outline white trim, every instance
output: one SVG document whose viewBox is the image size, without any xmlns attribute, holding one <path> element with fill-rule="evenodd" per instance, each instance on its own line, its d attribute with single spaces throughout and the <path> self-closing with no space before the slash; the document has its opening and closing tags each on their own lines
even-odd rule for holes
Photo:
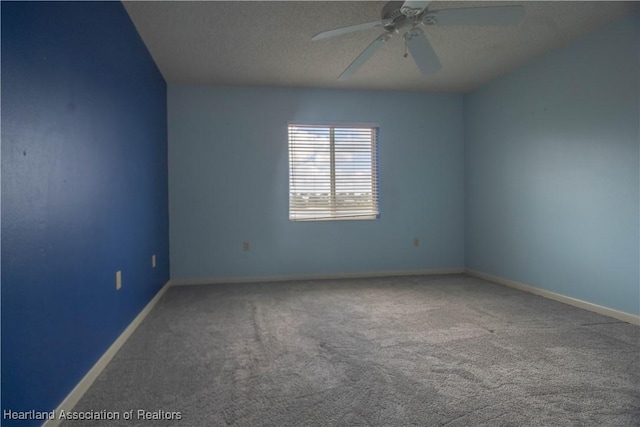
<svg viewBox="0 0 640 427">
<path fill-rule="evenodd" d="M 550 291 L 497 276 L 492 275 L 475 270 L 470 269 L 466 269 L 467 274 L 493 282 L 499 284 L 517 289 L 570 305 L 583 309 L 591 311 L 636 325 L 640 325 L 640 316 L 606 307 L 563 295 Z"/>
<path fill-rule="evenodd" d="M 171 279 L 169 283 L 173 286 L 205 285 L 218 284 L 270 282 L 285 281 L 308 280 L 345 279 L 406 276 L 421 275 L 438 275 L 461 274 L 465 272 L 465 268 L 450 268 L 448 269 L 405 270 L 393 271 L 371 272 L 349 273 L 323 274 L 268 276 L 250 276 L 210 278 L 190 279 Z"/>
<path fill-rule="evenodd" d="M 106 351 L 75 387 L 55 410 L 56 418 L 47 420 L 42 427 L 57 427 L 61 421 L 57 417 L 61 410 L 68 411 L 72 411 L 75 406 L 118 351 L 141 323 L 148 314 L 158 302 L 170 286 L 168 281 L 141 311 Z"/>
</svg>

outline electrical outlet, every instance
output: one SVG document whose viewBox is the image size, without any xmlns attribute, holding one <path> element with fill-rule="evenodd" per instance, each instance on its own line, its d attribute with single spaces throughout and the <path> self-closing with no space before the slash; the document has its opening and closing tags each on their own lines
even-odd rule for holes
<svg viewBox="0 0 640 427">
<path fill-rule="evenodd" d="M 420 243 L 420 241 L 418 237 L 414 237 L 413 241 L 413 245 L 414 247 L 418 247 Z"/>
<path fill-rule="evenodd" d="M 119 290 L 121 289 L 122 285 L 122 278 L 121 271 L 117 271 L 116 274 L 116 289 Z"/>
<path fill-rule="evenodd" d="M 243 251 L 250 251 L 250 245 L 249 241 L 243 241 L 242 247 Z"/>
<path fill-rule="evenodd" d="M 156 256 L 154 253 L 152 256 L 152 268 L 156 268 Z"/>
</svg>

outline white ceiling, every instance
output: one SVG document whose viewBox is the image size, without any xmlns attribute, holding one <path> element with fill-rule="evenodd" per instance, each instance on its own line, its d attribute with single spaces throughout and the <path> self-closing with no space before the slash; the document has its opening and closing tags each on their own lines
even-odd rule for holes
<svg viewBox="0 0 640 427">
<path fill-rule="evenodd" d="M 435 1 L 430 4 L 429 10 L 459 7 L 522 4 L 525 8 L 525 17 L 518 25 L 510 27 L 446 27 L 430 26 L 425 31 L 442 64 L 440 73 L 429 76 L 421 75 L 411 58 L 403 58 L 404 49 L 401 37 L 396 37 L 382 47 L 370 61 L 344 83 L 336 78 L 366 46 L 384 30 L 378 28 L 320 41 L 311 41 L 312 36 L 321 31 L 379 19 L 383 2 L 355 1 L 231 1 L 125 1 L 124 5 L 167 82 L 220 85 L 310 87 L 385 90 L 414 90 L 436 92 L 466 93 L 549 51 L 616 20 L 638 8 L 639 2 L 591 1 L 587 2 L 559 1 L 535 2 Z"/>
</svg>

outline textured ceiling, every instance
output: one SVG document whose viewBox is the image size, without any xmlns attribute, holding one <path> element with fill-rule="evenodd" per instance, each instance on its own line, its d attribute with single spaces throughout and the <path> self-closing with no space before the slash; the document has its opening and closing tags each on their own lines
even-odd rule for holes
<svg viewBox="0 0 640 427">
<path fill-rule="evenodd" d="M 338 81 L 337 77 L 366 46 L 384 30 L 378 28 L 320 41 L 311 41 L 312 36 L 321 31 L 380 19 L 380 9 L 386 2 L 264 1 L 260 2 L 248 1 L 141 1 L 124 3 L 125 7 L 168 83 L 227 85 L 311 87 L 383 90 L 410 90 L 461 93 L 470 91 L 551 50 L 609 23 L 638 8 L 639 2 L 578 2 L 560 1 L 538 2 L 431 2 L 429 10 L 460 7 L 522 4 L 525 8 L 525 16 L 519 24 L 511 27 L 447 27 L 429 26 L 425 31 L 442 64 L 440 73 L 429 76 L 421 75 L 411 58 L 403 58 L 404 49 L 401 37 L 395 37 L 381 48 L 372 59 L 347 81 Z"/>
</svg>

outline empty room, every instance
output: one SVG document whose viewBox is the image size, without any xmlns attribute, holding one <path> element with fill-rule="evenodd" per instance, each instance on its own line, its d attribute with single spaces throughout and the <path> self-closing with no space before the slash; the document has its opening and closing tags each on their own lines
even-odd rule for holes
<svg viewBox="0 0 640 427">
<path fill-rule="evenodd" d="M 1 2 L 1 426 L 466 426 L 521 425 L 640 426 L 640 3 L 631 1 L 548 2 L 432 1 L 138 1 Z"/>
</svg>

